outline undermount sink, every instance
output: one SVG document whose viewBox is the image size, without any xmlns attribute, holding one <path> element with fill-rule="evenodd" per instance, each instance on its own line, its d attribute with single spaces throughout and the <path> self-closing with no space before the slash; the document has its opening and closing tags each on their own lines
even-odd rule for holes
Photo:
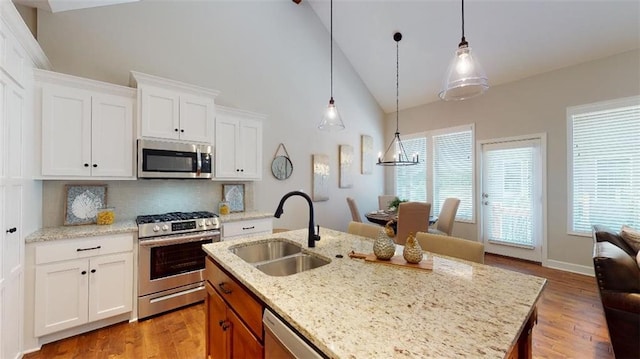
<svg viewBox="0 0 640 359">
<path fill-rule="evenodd" d="M 268 275 L 275 276 L 286 276 L 312 269 L 317 268 L 330 263 L 328 260 L 308 254 L 298 254 L 256 265 L 256 268 Z"/>
<path fill-rule="evenodd" d="M 244 260 L 249 263 L 255 263 L 273 260 L 295 254 L 300 253 L 302 249 L 300 246 L 280 239 L 273 239 L 272 241 L 257 243 L 230 249 L 232 252 Z"/>
<path fill-rule="evenodd" d="M 312 269 L 317 268 L 330 263 L 330 260 L 325 259 L 306 253 L 302 253 L 301 246 L 287 241 L 281 238 L 275 238 L 266 242 L 262 242 L 230 248 L 229 250 L 246 262 L 251 264 L 264 273 L 271 276 L 286 276 Z"/>
</svg>

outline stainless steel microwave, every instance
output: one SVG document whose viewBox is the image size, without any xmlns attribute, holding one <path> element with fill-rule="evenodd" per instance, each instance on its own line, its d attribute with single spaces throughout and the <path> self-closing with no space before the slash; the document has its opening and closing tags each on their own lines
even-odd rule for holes
<svg viewBox="0 0 640 359">
<path fill-rule="evenodd" d="M 161 141 L 142 139 L 137 139 L 138 155 L 138 178 L 168 178 L 203 179 L 212 178 L 212 149 L 209 145 L 180 142 Z"/>
</svg>

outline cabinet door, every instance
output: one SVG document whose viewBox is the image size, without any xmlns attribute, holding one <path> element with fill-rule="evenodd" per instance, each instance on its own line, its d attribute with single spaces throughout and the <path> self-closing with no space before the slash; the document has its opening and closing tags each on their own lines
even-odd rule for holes
<svg viewBox="0 0 640 359">
<path fill-rule="evenodd" d="M 205 303 L 206 309 L 206 318 L 207 322 L 206 326 L 207 346 L 207 358 L 213 359 L 224 358 L 229 358 L 229 337 L 228 332 L 230 329 L 230 323 L 228 323 L 226 313 L 227 307 L 224 301 L 214 289 L 209 282 L 206 282 L 206 290 L 207 294 Z"/>
<path fill-rule="evenodd" d="M 0 354 L 1 358 L 22 358 L 22 346 L 23 314 L 22 273 L 5 282 L 0 289 L 0 307 L 1 313 L 0 330 L 2 342 Z"/>
<path fill-rule="evenodd" d="M 24 136 L 23 132 L 24 110 L 24 91 L 15 85 L 11 83 L 6 89 L 6 128 L 8 151 L 8 155 L 6 159 L 7 163 L 7 178 L 23 178 L 23 168 L 22 163 L 24 150 L 23 146 Z"/>
<path fill-rule="evenodd" d="M 141 133 L 142 137 L 147 137 L 167 139 L 179 139 L 179 95 L 175 92 L 151 86 L 146 86 L 141 89 L 141 113 L 142 129 Z"/>
<path fill-rule="evenodd" d="M 0 244 L 2 247 L 2 273 L 4 278 L 7 279 L 16 275 L 21 272 L 23 268 L 24 248 L 24 241 L 22 235 L 22 214 L 23 192 L 23 185 L 14 183 L 4 185 L 4 194 L 6 202 L 3 202 L 4 209 L 5 227 L 1 228 L 4 236 L 4 241 Z"/>
<path fill-rule="evenodd" d="M 91 94 L 86 91 L 53 85 L 45 84 L 42 91 L 42 175 L 49 175 L 80 176 L 88 177 L 91 173 Z"/>
<path fill-rule="evenodd" d="M 35 335 L 40 336 L 86 323 L 88 319 L 88 259 L 67 261 L 36 266 L 35 285 Z"/>
<path fill-rule="evenodd" d="M 133 279 L 132 252 L 112 255 L 96 257 L 89 260 L 89 321 L 94 321 L 132 311 L 133 289 L 132 283 Z"/>
<path fill-rule="evenodd" d="M 238 178 L 240 171 L 236 161 L 238 152 L 237 144 L 239 141 L 239 130 L 240 122 L 237 118 L 227 115 L 218 114 L 216 117 L 215 138 L 215 176 L 218 178 Z"/>
<path fill-rule="evenodd" d="M 94 94 L 92 98 L 92 152 L 91 175 L 109 177 L 134 177 L 134 153 L 133 118 L 133 99 L 103 94 Z"/>
<path fill-rule="evenodd" d="M 180 138 L 183 140 L 201 142 L 211 144 L 213 138 L 214 116 L 214 101 L 212 99 L 190 95 L 180 95 Z"/>
<path fill-rule="evenodd" d="M 238 151 L 241 177 L 249 179 L 261 179 L 262 173 L 262 123 L 258 121 L 246 119 L 240 123 L 239 130 L 239 141 L 240 145 Z"/>
<path fill-rule="evenodd" d="M 227 309 L 227 314 L 228 320 L 231 324 L 232 333 L 231 336 L 231 351 L 230 349 L 231 358 L 263 358 L 263 345 L 255 338 L 251 332 L 231 309 Z"/>
</svg>

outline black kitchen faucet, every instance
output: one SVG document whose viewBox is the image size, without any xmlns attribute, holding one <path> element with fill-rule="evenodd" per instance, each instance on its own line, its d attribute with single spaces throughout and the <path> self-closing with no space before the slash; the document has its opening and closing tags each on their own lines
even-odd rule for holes
<svg viewBox="0 0 640 359">
<path fill-rule="evenodd" d="M 312 201 L 310 197 L 306 193 L 299 191 L 293 191 L 286 194 L 282 197 L 274 215 L 274 217 L 278 218 L 282 215 L 283 211 L 283 206 L 286 200 L 290 197 L 296 195 L 300 196 L 306 199 L 306 200 L 308 202 L 309 208 L 308 247 L 315 247 L 315 241 L 320 240 L 319 229 L 318 225 L 318 234 L 315 233 L 314 228 L 314 211 Z"/>
</svg>

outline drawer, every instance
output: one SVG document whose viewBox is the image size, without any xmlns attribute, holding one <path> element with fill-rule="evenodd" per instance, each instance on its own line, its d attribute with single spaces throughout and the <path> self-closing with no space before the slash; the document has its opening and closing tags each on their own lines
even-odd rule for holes
<svg viewBox="0 0 640 359">
<path fill-rule="evenodd" d="M 222 228 L 222 236 L 223 238 L 239 236 L 243 236 L 264 233 L 270 233 L 272 230 L 272 218 L 260 218 L 262 219 L 247 220 L 243 221 L 223 223 Z"/>
<path fill-rule="evenodd" d="M 35 248 L 35 260 L 36 264 L 41 264 L 74 259 L 78 259 L 121 252 L 128 252 L 133 250 L 133 234 L 116 234 L 116 235 L 89 237 L 55 241 L 50 243 L 38 244 Z"/>
<path fill-rule="evenodd" d="M 245 289 L 234 279 L 221 270 L 208 256 L 206 262 L 206 270 L 205 274 L 206 278 L 220 295 L 238 315 L 255 336 L 261 340 L 263 339 L 262 328 L 262 305 Z"/>
</svg>

